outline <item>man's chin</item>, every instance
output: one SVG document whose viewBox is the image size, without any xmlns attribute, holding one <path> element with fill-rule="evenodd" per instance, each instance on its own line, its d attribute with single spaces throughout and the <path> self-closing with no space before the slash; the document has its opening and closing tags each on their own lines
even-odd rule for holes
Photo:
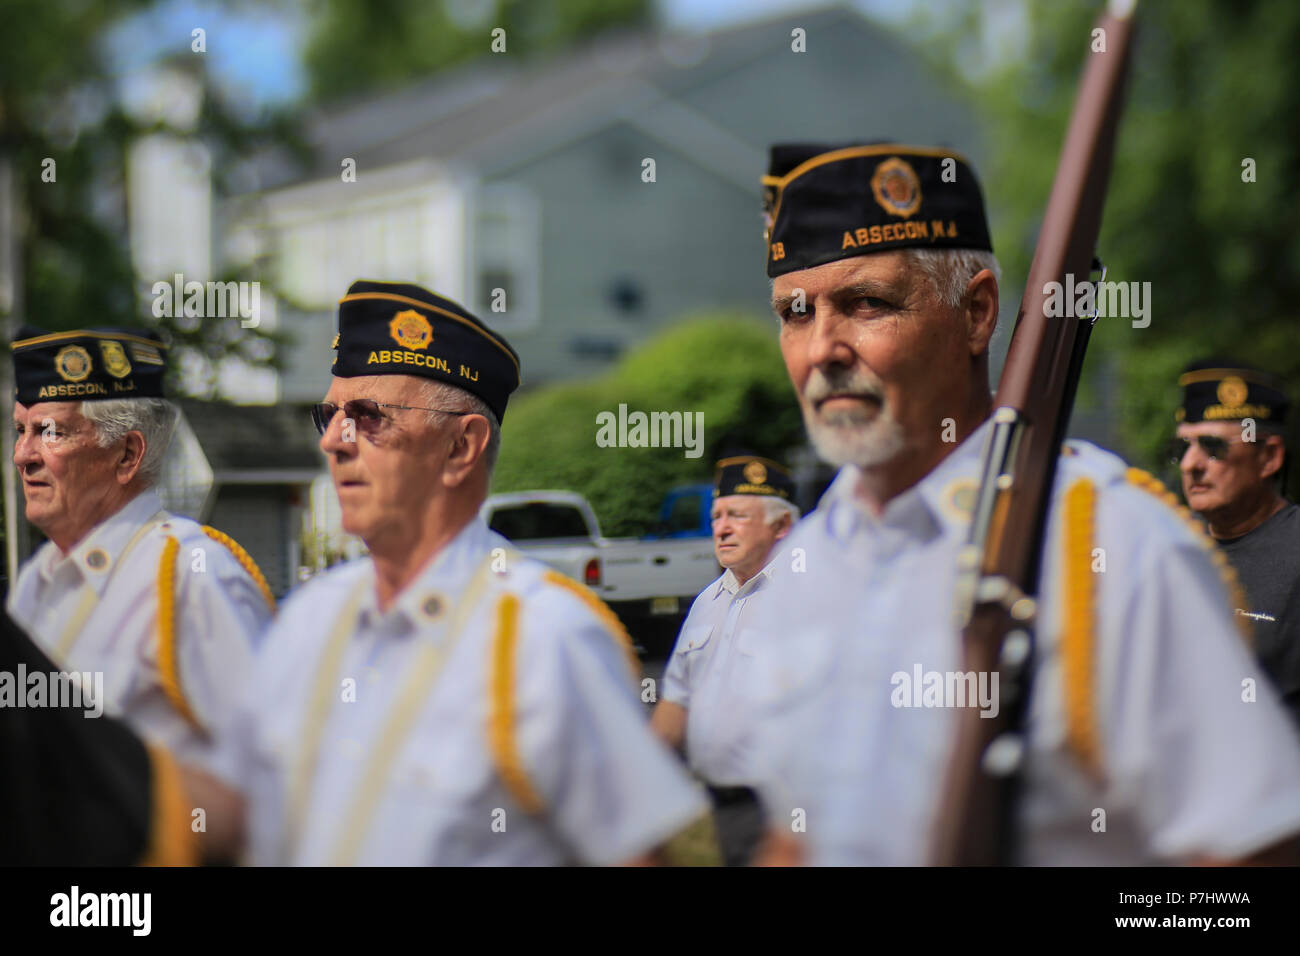
<svg viewBox="0 0 1300 956">
<path fill-rule="evenodd" d="M 43 504 L 29 500 L 26 505 L 24 514 L 27 522 L 39 528 L 43 528 L 43 524 L 48 518 L 50 514 L 50 509 Z"/>
<path fill-rule="evenodd" d="M 340 526 L 345 533 L 365 540 L 370 530 L 370 522 L 366 520 L 363 514 L 359 513 L 357 509 L 343 508 Z"/>
<path fill-rule="evenodd" d="M 884 421 L 873 421 L 867 425 L 852 427 L 828 425 L 820 422 L 808 422 L 808 432 L 815 449 L 823 460 L 837 467 L 852 465 L 863 468 L 875 467 L 886 464 L 898 457 L 906 447 L 900 429 Z"/>
</svg>

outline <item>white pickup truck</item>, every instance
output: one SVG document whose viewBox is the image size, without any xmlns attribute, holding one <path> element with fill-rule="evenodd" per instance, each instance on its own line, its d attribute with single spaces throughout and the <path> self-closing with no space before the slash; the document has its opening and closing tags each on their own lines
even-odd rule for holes
<svg viewBox="0 0 1300 956">
<path fill-rule="evenodd" d="M 645 652 L 652 656 L 669 651 L 680 622 L 696 595 L 722 572 L 716 562 L 708 522 L 711 497 L 710 485 L 694 485 L 672 490 L 664 504 L 663 536 L 610 539 L 602 537 L 594 510 L 582 495 L 564 491 L 531 491 L 491 495 L 480 510 L 486 523 L 522 551 L 592 588 L 619 616 Z"/>
</svg>

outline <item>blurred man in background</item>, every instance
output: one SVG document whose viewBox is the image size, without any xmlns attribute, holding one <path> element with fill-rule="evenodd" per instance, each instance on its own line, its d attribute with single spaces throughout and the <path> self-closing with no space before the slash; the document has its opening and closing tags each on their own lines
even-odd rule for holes
<svg viewBox="0 0 1300 956">
<path fill-rule="evenodd" d="M 294 592 L 268 634 L 253 681 L 219 761 L 219 773 L 248 796 L 251 862 L 263 864 L 463 865 L 652 862 L 655 848 L 702 813 L 704 800 L 646 724 L 634 683 L 639 671 L 626 634 L 612 613 L 585 587 L 516 552 L 479 517 L 500 444 L 500 422 L 520 374 L 517 355 L 503 339 L 459 305 L 413 284 L 359 281 L 341 301 L 332 384 L 313 414 L 339 498 L 345 530 L 365 540 L 370 556 L 334 568 Z"/>
<path fill-rule="evenodd" d="M 1286 458 L 1284 428 L 1289 402 L 1276 379 L 1267 373 L 1231 359 L 1213 358 L 1190 364 L 1178 381 L 1184 391 L 1170 457 L 1180 468 L 1183 491 L 1189 507 L 1205 520 L 1208 530 L 1235 569 L 1243 590 L 1234 613 L 1250 621 L 1256 658 L 1279 691 L 1295 723 L 1300 730 L 1300 509 L 1281 494 Z"/>
<path fill-rule="evenodd" d="M 223 533 L 167 512 L 154 489 L 179 411 L 164 397 L 165 347 L 156 338 L 117 329 L 46 333 L 28 327 L 12 345 L 16 386 L 14 463 L 20 472 L 27 519 L 49 538 L 24 565 L 7 599 L 10 614 L 62 668 L 102 676 L 104 709 L 147 738 L 165 744 L 180 760 L 201 760 L 212 751 L 211 729 L 227 721 L 250 667 L 255 638 L 272 614 L 274 602 L 265 581 L 247 553 Z"/>
<path fill-rule="evenodd" d="M 716 830 L 726 866 L 748 863 L 762 835 L 762 817 L 752 785 L 755 779 L 749 747 L 752 714 L 744 703 L 754 658 L 772 636 L 765 632 L 771 609 L 765 606 L 771 575 L 780 573 L 779 546 L 797 522 L 798 510 L 792 502 L 795 487 L 783 465 L 747 454 L 718 461 L 715 478 L 712 529 L 716 556 L 725 573 L 701 592 L 689 612 L 668 663 L 651 727 L 673 748 L 686 753 L 691 767 L 707 783 L 714 804 Z"/>
</svg>

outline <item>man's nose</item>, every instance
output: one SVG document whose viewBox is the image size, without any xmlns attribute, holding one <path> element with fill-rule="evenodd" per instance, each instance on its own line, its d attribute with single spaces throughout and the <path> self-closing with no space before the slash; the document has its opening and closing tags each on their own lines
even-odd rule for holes
<svg viewBox="0 0 1300 956">
<path fill-rule="evenodd" d="M 853 351 L 847 340 L 848 324 L 845 317 L 832 307 L 826 306 L 815 306 L 807 355 L 809 363 L 814 366 L 822 367 L 834 365 L 848 366 L 853 364 Z"/>
<path fill-rule="evenodd" d="M 1187 473 L 1192 473 L 1204 470 L 1208 461 L 1207 457 L 1196 441 L 1190 441 L 1180 461 L 1180 471 Z"/>
<path fill-rule="evenodd" d="M 319 442 L 320 449 L 327 455 L 347 455 L 355 453 L 356 441 L 349 441 L 344 439 L 344 430 L 349 420 L 340 408 L 333 416 Z M 355 438 L 355 424 L 349 430 L 351 437 Z"/>
<path fill-rule="evenodd" d="M 28 429 L 22 433 L 16 436 L 13 458 L 13 462 L 18 468 L 24 469 L 30 464 L 38 464 L 41 460 L 40 453 L 40 432 Z"/>
</svg>

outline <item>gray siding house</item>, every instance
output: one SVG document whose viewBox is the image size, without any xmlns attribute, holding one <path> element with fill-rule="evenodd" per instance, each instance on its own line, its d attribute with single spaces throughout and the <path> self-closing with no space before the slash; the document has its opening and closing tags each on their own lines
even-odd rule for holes
<svg viewBox="0 0 1300 956">
<path fill-rule="evenodd" d="M 543 63 L 498 54 L 406 89 L 329 110 L 309 127 L 318 162 L 309 176 L 289 178 L 287 167 L 270 160 L 260 168 L 261 190 L 233 200 L 221 214 L 241 246 L 278 262 L 277 285 L 291 292 L 295 307 L 280 306 L 278 324 L 297 338 L 279 387 L 283 400 L 317 400 L 328 384 L 334 303 L 353 278 L 417 279 L 464 303 L 505 334 L 521 354 L 525 388 L 599 373 L 625 351 L 683 315 L 704 310 L 741 310 L 762 320 L 767 314 L 759 201 L 768 143 L 785 140 L 842 141 L 884 138 L 955 145 L 979 164 L 982 154 L 974 118 L 893 35 L 848 7 L 831 6 L 701 35 L 670 37 L 648 34 L 614 36 Z M 806 53 L 791 50 L 794 28 L 805 30 Z M 494 290 L 504 290 L 505 311 L 493 311 Z M 642 180 L 646 159 L 654 159 L 654 182 Z M 355 182 L 340 173 L 349 159 L 355 163 Z"/>
</svg>

